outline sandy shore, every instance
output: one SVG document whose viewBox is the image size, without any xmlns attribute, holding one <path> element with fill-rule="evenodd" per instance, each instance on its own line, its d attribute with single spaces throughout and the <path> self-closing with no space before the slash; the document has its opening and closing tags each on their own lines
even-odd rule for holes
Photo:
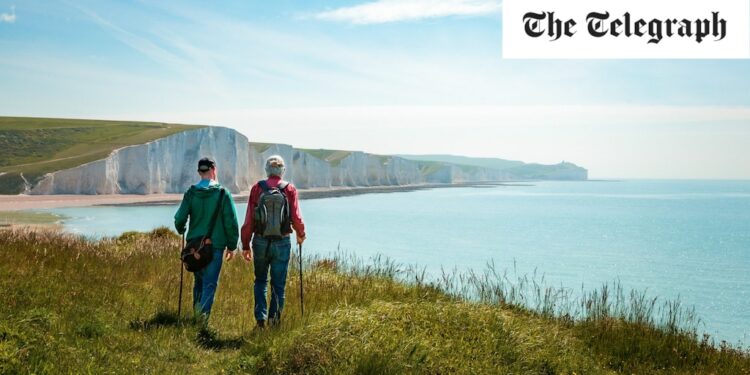
<svg viewBox="0 0 750 375">
<path fill-rule="evenodd" d="M 154 194 L 152 195 L 0 195 L 0 211 L 13 211 L 33 209 L 72 207 L 85 207 L 98 205 L 115 204 L 129 204 L 142 203 L 147 204 L 152 202 L 169 201 L 176 202 L 182 198 L 182 194 Z"/>
<path fill-rule="evenodd" d="M 178 203 L 182 198 L 182 194 L 116 195 L 0 195 L 0 211 L 14 211 L 36 209 L 72 207 L 86 207 L 102 205 L 172 205 Z M 485 187 L 509 185 L 519 185 L 520 183 L 488 182 L 484 183 L 430 184 L 399 186 L 358 187 L 352 188 L 342 187 L 328 188 L 300 189 L 300 199 L 316 199 L 349 196 L 361 194 L 382 193 L 402 192 L 438 188 L 465 187 Z M 247 202 L 248 192 L 233 195 L 235 202 L 242 203 Z"/>
</svg>

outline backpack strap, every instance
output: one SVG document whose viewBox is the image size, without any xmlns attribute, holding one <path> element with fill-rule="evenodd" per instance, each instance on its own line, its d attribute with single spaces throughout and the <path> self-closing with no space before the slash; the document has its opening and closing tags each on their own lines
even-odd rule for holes
<svg viewBox="0 0 750 375">
<path fill-rule="evenodd" d="M 225 189 L 221 187 L 220 192 L 219 199 L 217 205 L 217 206 L 212 215 L 207 233 L 205 237 L 210 238 L 213 232 L 213 229 L 216 223 L 216 221 L 223 205 L 223 201 L 225 193 Z"/>
<path fill-rule="evenodd" d="M 262 180 L 258 181 L 259 188 L 261 188 L 264 193 L 267 193 L 269 190 L 269 188 L 266 180 Z"/>
<path fill-rule="evenodd" d="M 291 212 L 290 210 L 288 198 L 285 189 L 289 186 L 289 182 L 283 180 L 279 183 L 278 187 L 284 198 L 285 202 L 283 209 L 284 211 L 284 219 L 288 222 L 292 221 L 291 220 Z"/>
<path fill-rule="evenodd" d="M 268 185 L 267 180 L 262 180 L 258 181 L 258 183 L 263 192 L 268 192 L 270 189 Z M 283 192 L 289 185 L 289 182 L 281 180 L 277 186 L 277 188 Z"/>
</svg>

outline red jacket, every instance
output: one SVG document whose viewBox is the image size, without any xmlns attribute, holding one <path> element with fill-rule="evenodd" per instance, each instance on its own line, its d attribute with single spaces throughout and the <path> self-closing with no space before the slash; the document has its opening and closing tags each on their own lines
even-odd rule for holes
<svg viewBox="0 0 750 375">
<path fill-rule="evenodd" d="M 241 238 L 243 249 L 249 250 L 252 237 L 255 232 L 254 221 L 254 212 L 259 202 L 262 190 L 257 182 L 251 189 L 244 223 L 241 229 Z M 298 236 L 305 237 L 305 228 L 298 202 L 298 194 L 296 189 L 290 182 L 285 190 L 285 194 L 289 203 L 292 225 L 292 227 Z M 267 183 L 269 188 L 277 187 L 281 180 L 279 176 L 272 176 L 267 179 Z"/>
</svg>

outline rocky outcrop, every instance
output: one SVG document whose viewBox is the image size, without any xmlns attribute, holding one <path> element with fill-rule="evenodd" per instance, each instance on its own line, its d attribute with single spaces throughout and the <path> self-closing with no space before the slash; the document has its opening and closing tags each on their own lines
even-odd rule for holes
<svg viewBox="0 0 750 375">
<path fill-rule="evenodd" d="M 211 157 L 217 160 L 219 179 L 226 188 L 235 193 L 245 190 L 251 180 L 248 160 L 249 144 L 246 137 L 231 129 L 219 127 L 208 127 L 180 133 L 144 144 L 131 146 L 115 150 L 107 158 L 78 166 L 73 168 L 48 174 L 31 189 L 31 194 L 132 194 L 177 193 L 184 192 L 197 178 L 196 170 L 197 162 L 201 157 Z"/>
<path fill-rule="evenodd" d="M 143 194 L 184 192 L 197 178 L 195 167 L 201 157 L 213 157 L 217 162 L 220 182 L 233 193 L 247 191 L 254 182 L 265 177 L 264 162 L 271 155 L 281 155 L 287 162 L 286 178 L 300 188 L 398 186 L 431 183 L 446 183 L 500 181 L 524 179 L 587 179 L 587 171 L 570 163 L 551 165 L 526 164 L 511 168 L 502 169 L 409 159 L 403 157 L 378 155 L 355 151 L 315 150 L 301 150 L 285 144 L 250 143 L 246 137 L 233 130 L 220 127 L 207 127 L 180 133 L 140 145 L 130 146 L 113 151 L 107 158 L 69 169 L 47 174 L 30 190 L 30 194 Z"/>
</svg>

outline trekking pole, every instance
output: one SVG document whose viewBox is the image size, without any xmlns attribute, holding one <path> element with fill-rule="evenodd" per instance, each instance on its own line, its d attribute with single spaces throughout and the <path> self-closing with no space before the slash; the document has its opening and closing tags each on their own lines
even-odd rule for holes
<svg viewBox="0 0 750 375">
<path fill-rule="evenodd" d="M 300 288 L 300 299 L 301 315 L 303 318 L 304 314 L 304 300 L 303 281 L 302 260 L 302 244 L 298 244 L 299 250 L 299 266 Z"/>
<path fill-rule="evenodd" d="M 178 320 L 180 319 L 181 315 L 182 296 L 183 292 L 183 281 L 184 267 L 182 263 L 182 260 L 180 258 L 180 269 L 181 267 L 180 276 L 180 287 L 179 291 L 178 310 Z M 184 247 L 185 243 L 185 235 L 183 232 L 182 237 L 182 241 L 180 251 L 181 252 Z"/>
</svg>

